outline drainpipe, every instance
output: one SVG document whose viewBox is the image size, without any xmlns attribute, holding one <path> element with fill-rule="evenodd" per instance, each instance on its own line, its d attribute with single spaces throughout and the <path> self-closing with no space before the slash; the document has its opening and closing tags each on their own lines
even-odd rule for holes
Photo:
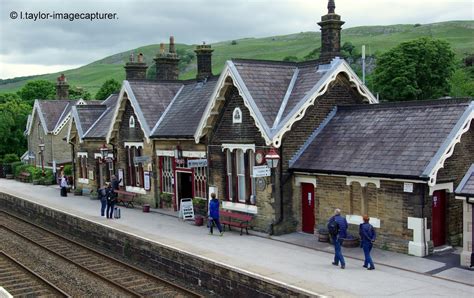
<svg viewBox="0 0 474 298">
<path fill-rule="evenodd" d="M 72 189 L 76 189 L 76 171 L 75 154 L 75 147 L 74 143 L 73 143 L 69 141 L 70 146 L 71 145 L 72 163 L 73 181 Z"/>
<path fill-rule="evenodd" d="M 425 221 L 424 213 L 425 201 L 425 197 L 426 193 L 425 190 L 427 186 L 428 185 L 423 185 L 422 188 L 422 199 L 421 214 L 423 225 L 423 229 L 422 238 L 424 247 L 425 255 L 426 256 L 428 255 L 429 249 L 428 251 L 428 246 L 426 240 L 426 233 L 425 226 L 426 228 Z"/>
<path fill-rule="evenodd" d="M 152 154 L 152 173 L 153 177 L 154 193 L 154 207 L 157 208 L 158 208 L 158 196 L 159 198 L 158 189 L 158 183 L 159 177 L 158 170 L 156 166 L 157 165 L 156 146 L 155 141 L 151 140 L 153 144 L 152 147 L 153 147 Z"/>
<path fill-rule="evenodd" d="M 470 199 L 471 199 L 470 197 L 466 197 L 466 203 L 471 205 L 471 208 L 472 222 L 474 225 L 474 202 L 471 202 Z M 474 267 L 474 250 L 471 246 L 471 253 L 470 268 Z M 471 242 L 474 241 L 474 230 L 471 226 L 471 233 L 472 231 L 471 238 Z"/>
</svg>

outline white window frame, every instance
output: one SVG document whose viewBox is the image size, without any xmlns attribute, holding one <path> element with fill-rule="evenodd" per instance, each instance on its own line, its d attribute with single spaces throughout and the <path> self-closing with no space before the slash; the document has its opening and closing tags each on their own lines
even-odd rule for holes
<svg viewBox="0 0 474 298">
<path fill-rule="evenodd" d="M 198 167 L 194 168 L 194 196 L 200 198 L 206 199 L 207 197 L 207 189 L 206 185 L 207 179 L 207 167 Z"/>
<path fill-rule="evenodd" d="M 231 150 L 227 149 L 226 151 L 227 179 L 227 185 L 228 191 L 229 201 L 233 201 L 233 186 L 232 167 L 232 155 Z"/>
<path fill-rule="evenodd" d="M 165 193 L 173 194 L 173 181 L 174 177 L 173 170 L 173 158 L 175 157 L 167 156 L 162 156 L 163 159 L 161 172 L 163 185 L 162 186 L 162 192 Z"/>
<path fill-rule="evenodd" d="M 236 107 L 233 112 L 232 120 L 234 124 L 242 123 L 242 112 L 240 108 L 238 107 Z"/>
<path fill-rule="evenodd" d="M 245 161 L 245 152 L 241 149 L 237 149 L 236 152 L 235 156 L 236 162 L 235 161 L 236 167 L 236 172 L 238 184 L 238 192 L 237 194 L 238 202 L 243 203 L 247 202 L 246 201 L 246 192 Z"/>
<path fill-rule="evenodd" d="M 129 121 L 129 128 L 135 128 L 135 121 L 136 123 L 135 118 L 132 114 L 132 116 L 130 116 Z"/>
</svg>

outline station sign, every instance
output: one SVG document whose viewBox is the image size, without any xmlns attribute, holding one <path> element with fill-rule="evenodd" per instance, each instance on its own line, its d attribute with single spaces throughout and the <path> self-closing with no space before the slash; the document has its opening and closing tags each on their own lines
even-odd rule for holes
<svg viewBox="0 0 474 298">
<path fill-rule="evenodd" d="M 271 170 L 267 165 L 264 165 L 260 166 L 254 166 L 253 169 L 253 177 L 257 178 L 258 177 L 267 177 L 271 176 Z"/>
<path fill-rule="evenodd" d="M 206 167 L 208 166 L 208 162 L 207 159 L 191 159 L 187 161 L 188 165 L 188 168 L 195 168 L 202 167 Z"/>
</svg>

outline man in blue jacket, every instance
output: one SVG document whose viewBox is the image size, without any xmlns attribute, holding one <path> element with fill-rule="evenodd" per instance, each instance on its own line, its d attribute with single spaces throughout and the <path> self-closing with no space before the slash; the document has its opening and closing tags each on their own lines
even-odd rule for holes
<svg viewBox="0 0 474 298">
<path fill-rule="evenodd" d="M 340 261 L 341 269 L 345 269 L 345 261 L 343 256 L 341 247 L 342 245 L 343 239 L 347 237 L 347 231 L 348 225 L 346 220 L 341 214 L 341 209 L 335 209 L 334 215 L 329 219 L 328 228 L 332 238 L 335 248 L 335 255 L 333 265 L 338 266 Z"/>
<path fill-rule="evenodd" d="M 220 236 L 224 235 L 223 234 L 222 229 L 219 218 L 219 201 L 216 197 L 216 193 L 211 193 L 211 200 L 209 204 L 209 222 L 208 222 L 210 230 L 209 234 L 213 235 L 213 225 L 215 224 L 220 232 Z"/>
<path fill-rule="evenodd" d="M 360 224 L 359 228 L 359 232 L 361 240 L 361 246 L 363 249 L 365 258 L 363 267 L 367 268 L 369 270 L 373 270 L 375 269 L 373 261 L 370 255 L 371 250 L 374 242 L 376 238 L 376 234 L 374 228 L 369 222 L 370 218 L 366 215 L 364 215 L 363 218 L 364 223 Z"/>
</svg>

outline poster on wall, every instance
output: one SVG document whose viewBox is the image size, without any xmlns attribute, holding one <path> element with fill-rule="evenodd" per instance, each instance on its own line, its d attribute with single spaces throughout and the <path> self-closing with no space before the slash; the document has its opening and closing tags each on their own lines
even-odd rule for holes
<svg viewBox="0 0 474 298">
<path fill-rule="evenodd" d="M 123 179 L 124 181 L 123 169 L 118 169 L 118 178 L 120 182 L 119 185 L 123 187 L 124 186 L 124 182 Z"/>
<path fill-rule="evenodd" d="M 144 173 L 144 189 L 147 191 L 151 190 L 150 189 L 150 172 L 146 171 Z"/>
</svg>

